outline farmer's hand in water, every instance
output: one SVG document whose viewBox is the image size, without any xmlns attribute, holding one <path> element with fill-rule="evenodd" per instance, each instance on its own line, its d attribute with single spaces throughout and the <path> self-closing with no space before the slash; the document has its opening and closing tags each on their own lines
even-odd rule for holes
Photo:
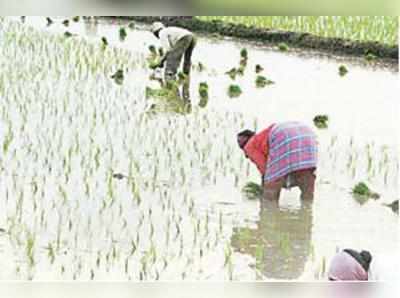
<svg viewBox="0 0 400 298">
<path fill-rule="evenodd" d="M 164 67 L 164 63 L 160 62 L 159 62 L 157 63 L 156 63 L 154 68 L 163 68 Z"/>
<path fill-rule="evenodd" d="M 161 58 L 158 64 L 160 68 L 163 68 L 167 57 L 167 55 L 165 55 L 162 57 Z"/>
</svg>

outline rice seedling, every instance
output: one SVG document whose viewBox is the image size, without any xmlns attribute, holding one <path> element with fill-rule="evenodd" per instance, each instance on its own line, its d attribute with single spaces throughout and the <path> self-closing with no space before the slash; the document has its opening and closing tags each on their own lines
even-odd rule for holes
<svg viewBox="0 0 400 298">
<path fill-rule="evenodd" d="M 248 52 L 246 48 L 242 48 L 244 49 L 241 49 L 240 54 L 241 60 L 247 60 L 248 58 Z"/>
<path fill-rule="evenodd" d="M 59 26 L 46 33 L 21 24 L 2 20 L 0 31 L 5 48 L 0 54 L 4 71 L 0 78 L 0 95 L 6 102 L 0 108 L 0 120 L 4 124 L 0 142 L 3 154 L 0 163 L 0 170 L 4 177 L 0 190 L 3 197 L 1 210 L 5 210 L 7 219 L 0 230 L 0 245 L 7 254 L 21 257 L 9 271 L 9 278 L 24 279 L 28 278 L 39 279 L 49 274 L 59 279 L 99 279 L 109 274 L 111 278 L 152 280 L 177 279 L 183 277 L 192 280 L 208 277 L 207 265 L 209 261 L 219 267 L 210 278 L 235 278 L 243 273 L 241 266 L 241 253 L 236 254 L 230 240 L 235 227 L 248 221 L 247 208 L 242 208 L 240 196 L 235 190 L 252 176 L 255 169 L 241 157 L 233 136 L 238 128 L 252 127 L 260 130 L 260 124 L 237 112 L 194 109 L 189 116 L 172 115 L 166 107 L 178 105 L 173 93 L 162 91 L 145 91 L 143 87 L 157 82 L 148 82 L 147 51 L 144 42 L 140 51 L 123 49 L 116 45 L 102 49 L 99 34 L 97 44 L 80 33 L 81 37 L 67 40 L 60 34 L 53 33 Z M 384 178 L 376 178 L 374 172 L 378 164 L 382 169 L 377 176 L 387 174 L 388 189 L 398 166 L 388 149 L 386 163 L 375 156 L 375 151 L 354 154 L 358 144 L 356 138 L 350 150 L 353 156 L 348 173 L 357 166 L 356 177 L 382 187 Z M 345 168 L 349 156 L 335 152 L 340 148 L 342 139 L 328 138 L 324 152 L 339 171 Z M 109 77 L 121 69 L 126 77 L 127 68 L 134 76 L 132 83 L 115 88 Z M 211 193 L 213 198 L 219 196 L 221 188 L 232 190 L 235 204 L 215 203 L 205 198 Z M 257 239 L 253 246 L 259 246 L 258 255 L 269 252 Z M 153 104 L 159 113 L 150 115 L 145 113 Z M 112 38 L 116 31 L 110 30 L 103 37 Z M 216 95 L 227 87 L 216 85 Z M 250 209 L 259 204 L 244 202 Z M 200 83 L 195 76 L 199 94 L 201 100 Z M 213 80 L 203 80 L 209 89 Z M 28 239 L 26 231 L 31 231 L 33 241 Z M 368 171 L 368 153 L 372 159 Z M 280 242 L 285 249 L 285 237 Z M 35 43 L 35 52 L 30 49 Z M 74 26 L 78 33 L 80 26 Z M 330 139 L 333 147 L 329 148 Z"/>
<path fill-rule="evenodd" d="M 326 129 L 328 127 L 328 123 L 329 119 L 328 115 L 324 115 L 326 114 L 322 115 L 318 115 L 313 118 L 314 125 L 318 128 L 321 129 Z"/>
<path fill-rule="evenodd" d="M 75 35 L 71 33 L 72 32 L 66 31 L 64 33 L 64 37 L 69 38 L 73 36 Z"/>
<path fill-rule="evenodd" d="M 231 69 L 224 74 L 226 74 L 233 80 L 235 80 L 237 73 L 238 75 L 238 70 L 237 68 L 233 68 Z"/>
<path fill-rule="evenodd" d="M 46 17 L 47 25 L 48 26 L 52 25 L 54 23 L 52 19 L 50 17 Z"/>
<path fill-rule="evenodd" d="M 156 88 L 146 87 L 146 98 L 154 98 L 163 99 L 172 102 L 174 102 L 179 99 L 179 88 L 178 84 L 173 82 L 169 82 L 169 85 L 161 88 Z"/>
<path fill-rule="evenodd" d="M 261 72 L 265 69 L 259 64 L 258 64 L 255 66 L 255 70 L 256 74 L 262 73 Z"/>
<path fill-rule="evenodd" d="M 396 200 L 391 203 L 389 204 L 384 204 L 384 206 L 386 206 L 392 209 L 392 211 L 398 214 L 399 212 L 399 200 Z"/>
<path fill-rule="evenodd" d="M 228 88 L 228 96 L 231 98 L 235 98 L 239 97 L 242 93 L 242 91 L 239 85 L 230 85 Z"/>
<path fill-rule="evenodd" d="M 63 21 L 62 24 L 67 27 L 69 26 L 70 21 L 67 19 Z"/>
<path fill-rule="evenodd" d="M 124 74 L 123 70 L 120 69 L 116 71 L 111 77 L 111 79 L 113 79 L 116 84 L 121 85 L 123 84 L 124 78 Z"/>
<path fill-rule="evenodd" d="M 345 76 L 348 72 L 348 70 L 346 66 L 344 65 L 340 65 L 339 68 L 339 75 L 341 76 Z"/>
<path fill-rule="evenodd" d="M 125 28 L 123 27 L 122 26 L 119 30 L 119 37 L 120 41 L 124 41 L 125 40 L 127 36 L 127 32 Z"/>
<path fill-rule="evenodd" d="M 278 49 L 283 52 L 285 52 L 289 50 L 289 48 L 287 44 L 285 43 L 279 43 L 278 45 Z"/>
<path fill-rule="evenodd" d="M 73 22 L 79 22 L 80 20 L 80 16 L 75 16 L 72 18 Z"/>
<path fill-rule="evenodd" d="M 103 36 L 101 39 L 103 45 L 105 48 L 108 44 L 108 41 L 106 37 Z"/>
<path fill-rule="evenodd" d="M 132 30 L 136 29 L 136 24 L 133 22 L 132 22 L 128 24 L 128 28 Z"/>
<path fill-rule="evenodd" d="M 263 187 L 258 184 L 253 182 L 249 182 L 242 188 L 242 192 L 248 199 L 252 200 L 261 199 L 263 195 Z"/>
<path fill-rule="evenodd" d="M 35 263 L 34 253 L 35 243 L 35 239 L 34 235 L 28 232 L 27 234 L 26 245 L 26 254 L 28 259 L 28 263 L 30 267 L 33 267 Z"/>
<path fill-rule="evenodd" d="M 199 94 L 201 99 L 208 99 L 209 94 L 208 93 L 208 84 L 205 82 L 201 82 L 199 85 Z"/>
<path fill-rule="evenodd" d="M 370 198 L 375 199 L 379 199 L 380 197 L 380 195 L 378 193 L 371 191 L 367 184 L 363 182 L 360 182 L 354 186 L 352 190 L 353 197 L 361 204 L 363 204 L 369 200 Z"/>
<path fill-rule="evenodd" d="M 257 88 L 264 88 L 265 86 L 274 84 L 275 83 L 271 80 L 270 80 L 263 76 L 259 75 L 256 78 L 255 83 Z"/>
<path fill-rule="evenodd" d="M 199 62 L 198 61 L 197 67 L 197 69 L 199 72 L 203 72 L 205 69 L 205 67 L 203 63 Z"/>
<path fill-rule="evenodd" d="M 241 62 L 241 64 L 237 70 L 237 74 L 241 76 L 243 76 L 246 68 L 247 63 L 246 65 L 246 63 L 242 64 Z"/>
</svg>

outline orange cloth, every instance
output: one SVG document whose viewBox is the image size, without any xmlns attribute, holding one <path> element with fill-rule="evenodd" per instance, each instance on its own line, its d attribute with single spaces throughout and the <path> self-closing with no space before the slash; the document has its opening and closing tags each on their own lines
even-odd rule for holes
<svg viewBox="0 0 400 298">
<path fill-rule="evenodd" d="M 256 134 L 252 137 L 250 139 L 245 146 L 244 149 L 247 158 L 249 158 L 256 165 L 261 175 L 265 174 L 266 167 L 266 163 L 268 158 L 268 153 L 269 149 L 268 144 L 269 135 L 273 125 L 272 125 L 267 128 Z"/>
</svg>

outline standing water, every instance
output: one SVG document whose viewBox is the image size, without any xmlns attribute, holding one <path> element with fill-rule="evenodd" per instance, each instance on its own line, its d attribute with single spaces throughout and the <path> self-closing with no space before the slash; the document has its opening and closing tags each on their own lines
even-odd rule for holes
<svg viewBox="0 0 400 298">
<path fill-rule="evenodd" d="M 26 18 L 25 25 L 14 19 L 3 19 L 0 24 L 1 51 L 0 96 L 0 141 L 2 153 L 0 160 L 0 243 L 1 279 L 78 280 L 256 280 L 312 280 L 325 279 L 326 264 L 339 248 L 369 249 L 373 255 L 394 255 L 398 250 L 397 215 L 382 204 L 398 199 L 399 153 L 397 139 L 397 70 L 376 64 L 368 65 L 358 59 L 327 57 L 318 53 L 280 52 L 273 48 L 226 39 L 200 37 L 193 59 L 194 63 L 191 81 L 191 104 L 146 96 L 146 88 L 158 85 L 149 78 L 153 73 L 147 66 L 148 47 L 159 43 L 145 28 L 129 29 L 126 23 L 70 21 L 68 28 L 58 18 L 48 27 L 45 18 Z M 313 126 L 313 118 L 321 113 L 329 116 L 329 128 L 318 131 L 320 157 L 315 202 L 300 202 L 297 190 L 285 191 L 279 205 L 248 200 L 240 191 L 247 182 L 259 180 L 256 168 L 246 160 L 236 145 L 236 133 L 245 128 L 261 129 L 275 121 L 298 120 Z M 382 196 L 377 200 L 358 201 L 353 198 L 350 189 L 361 180 Z M 248 49 L 248 60 L 243 75 L 233 79 L 225 73 L 239 64 L 242 47 Z M 258 63 L 263 67 L 262 75 L 275 83 L 257 89 L 255 68 Z M 208 101 L 202 101 L 197 92 L 200 82 L 208 83 Z M 227 88 L 232 84 L 240 86 L 243 94 L 234 98 L 228 97 Z M 123 70 L 123 82 L 117 85 L 111 77 L 119 70 Z M 345 64 L 349 72 L 343 77 L 337 73 L 340 64 Z M 120 26 L 126 27 L 127 38 L 120 40 Z M 388 279 L 394 276 L 394 267 L 387 263 Z M 114 179 L 116 173 L 124 173 L 123 180 Z"/>
</svg>

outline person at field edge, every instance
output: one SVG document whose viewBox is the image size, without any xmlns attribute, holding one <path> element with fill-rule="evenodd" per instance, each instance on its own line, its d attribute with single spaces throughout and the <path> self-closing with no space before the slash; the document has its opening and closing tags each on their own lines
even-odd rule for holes
<svg viewBox="0 0 400 298">
<path fill-rule="evenodd" d="M 317 141 L 316 136 L 312 130 L 307 126 L 299 122 L 283 122 L 285 123 L 273 124 L 259 133 L 249 130 L 244 130 L 237 135 L 238 144 L 245 154 L 257 167 L 262 177 L 262 181 L 265 199 L 274 200 L 279 200 L 280 195 L 282 188 L 289 189 L 293 187 L 299 187 L 301 191 L 301 199 L 313 199 L 315 186 L 317 162 Z"/>
<path fill-rule="evenodd" d="M 177 27 L 166 27 L 160 22 L 156 22 L 152 24 L 151 31 L 160 40 L 165 53 L 156 67 L 164 67 L 165 63 L 165 81 L 174 80 L 183 56 L 184 56 L 183 73 L 188 76 L 190 74 L 192 53 L 196 45 L 196 38 L 193 33 L 186 29 Z"/>
<path fill-rule="evenodd" d="M 372 259 L 371 253 L 365 250 L 358 252 L 352 249 L 345 249 L 336 254 L 331 261 L 328 273 L 328 279 L 331 281 L 365 281 L 369 280 L 369 273 L 370 266 Z"/>
</svg>

